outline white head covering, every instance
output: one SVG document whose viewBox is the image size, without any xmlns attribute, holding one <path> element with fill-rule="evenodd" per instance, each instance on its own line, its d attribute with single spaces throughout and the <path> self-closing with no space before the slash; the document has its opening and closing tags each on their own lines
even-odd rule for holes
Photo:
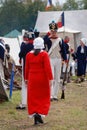
<svg viewBox="0 0 87 130">
<path fill-rule="evenodd" d="M 43 49 L 44 47 L 44 40 L 40 37 L 39 37 L 34 40 L 34 44 L 32 45 L 34 45 L 34 49 Z"/>
<path fill-rule="evenodd" d="M 87 46 L 87 39 L 85 38 L 81 38 L 81 40 L 83 43 L 83 44 Z"/>
</svg>

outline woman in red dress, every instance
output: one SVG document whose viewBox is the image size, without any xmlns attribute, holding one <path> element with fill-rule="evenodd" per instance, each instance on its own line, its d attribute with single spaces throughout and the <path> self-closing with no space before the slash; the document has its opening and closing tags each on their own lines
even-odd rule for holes
<svg viewBox="0 0 87 130">
<path fill-rule="evenodd" d="M 43 116 L 47 115 L 50 107 L 50 85 L 51 81 L 53 78 L 49 57 L 46 51 L 43 50 L 44 46 L 44 40 L 40 37 L 39 37 L 34 40 L 34 50 L 33 50 L 26 55 L 25 73 L 25 80 L 26 78 L 25 82 L 27 83 L 27 93 L 28 97 L 27 98 L 28 112 L 29 116 L 34 117 L 34 124 L 36 124 L 43 123 L 42 116 Z"/>
</svg>

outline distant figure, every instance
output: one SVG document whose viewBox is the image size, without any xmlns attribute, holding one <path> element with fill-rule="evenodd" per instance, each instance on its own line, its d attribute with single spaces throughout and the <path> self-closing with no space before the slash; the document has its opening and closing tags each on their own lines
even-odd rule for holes
<svg viewBox="0 0 87 130">
<path fill-rule="evenodd" d="M 15 108 L 21 110 L 22 110 L 26 109 L 27 101 L 27 90 L 24 79 L 25 79 L 25 67 L 26 59 L 25 61 L 26 55 L 27 53 L 33 49 L 33 43 L 34 37 L 35 39 L 34 32 L 31 30 L 27 31 L 26 30 L 23 36 L 23 41 L 20 48 L 19 57 L 20 58 L 19 61 L 21 65 L 22 63 L 22 87 L 21 94 L 22 100 L 20 104 Z"/>
<path fill-rule="evenodd" d="M 4 65 L 3 67 L 4 59 L 5 51 L 5 47 L 3 39 L 0 39 L 0 77 L 4 79 L 5 78 L 4 75 Z"/>
<path fill-rule="evenodd" d="M 34 31 L 35 38 L 39 37 L 40 33 L 36 28 Z"/>
<path fill-rule="evenodd" d="M 11 74 L 13 65 L 14 63 L 14 72 L 16 72 L 15 62 L 13 58 L 10 54 L 10 46 L 7 44 L 5 44 L 5 53 L 4 66 L 4 70 L 5 78 L 6 80 L 10 79 Z"/>
<path fill-rule="evenodd" d="M 86 74 L 86 70 L 87 56 L 87 48 L 86 43 L 87 45 L 87 39 L 85 38 L 81 38 L 80 43 L 80 45 L 78 47 L 76 52 L 77 56 L 77 71 L 78 81 L 80 82 L 84 81 L 84 78 Z"/>
<path fill-rule="evenodd" d="M 44 46 L 44 40 L 40 37 L 39 37 L 34 40 L 34 50 L 30 51 L 26 56 L 25 73 L 25 81 L 27 85 L 27 97 L 28 109 L 28 113 L 30 117 L 34 117 L 34 124 L 36 125 L 42 123 L 40 124 L 44 123 L 42 119 L 42 117 L 43 117 L 47 115 L 50 107 L 50 87 L 51 81 L 53 78 L 51 68 L 49 57 L 46 51 L 43 50 Z"/>
<path fill-rule="evenodd" d="M 72 72 L 70 72 L 72 76 L 76 76 L 77 68 L 77 64 L 76 60 L 77 56 L 76 57 L 76 53 L 72 48 L 71 52 L 72 62 L 70 64 L 70 71 Z"/>
<path fill-rule="evenodd" d="M 64 39 L 64 43 L 66 51 L 68 63 L 68 68 L 67 65 L 64 61 L 63 64 L 63 68 L 62 72 L 63 70 L 63 74 L 64 76 L 66 72 L 67 74 L 66 78 L 67 76 L 66 80 L 68 84 L 70 81 L 70 53 L 71 47 L 69 41 L 70 43 L 70 38 L 67 36 L 65 36 Z M 67 68 L 67 73 L 66 70 L 66 66 Z"/>
</svg>

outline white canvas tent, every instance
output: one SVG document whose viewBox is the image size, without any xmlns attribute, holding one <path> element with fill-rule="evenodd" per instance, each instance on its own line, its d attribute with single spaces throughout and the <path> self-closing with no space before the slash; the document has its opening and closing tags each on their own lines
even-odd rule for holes
<svg viewBox="0 0 87 130">
<path fill-rule="evenodd" d="M 87 10 L 75 10 L 73 11 L 64 11 L 65 23 L 65 27 L 63 28 L 58 29 L 59 35 L 59 37 L 60 35 L 63 39 L 64 35 L 70 35 L 70 37 L 71 41 L 70 41 L 72 46 L 73 46 L 75 49 L 78 44 L 81 37 L 87 37 L 87 18 L 86 20 L 87 16 Z M 38 15 L 37 20 L 35 26 L 35 30 L 36 28 L 39 32 L 40 31 L 41 36 L 42 36 L 48 32 L 49 30 L 49 23 L 50 23 L 54 20 L 55 22 L 59 22 L 58 21 L 63 11 L 58 11 L 42 12 L 38 11 Z"/>
<path fill-rule="evenodd" d="M 0 37 L 0 38 L 4 40 L 5 44 L 9 44 L 10 48 L 10 54 L 13 58 L 15 62 L 16 65 L 19 66 L 20 66 L 19 61 L 19 56 L 18 56 L 20 49 L 20 45 L 22 41 L 22 37 L 20 36 L 17 38 L 10 38 Z"/>
<path fill-rule="evenodd" d="M 74 30 L 64 27 L 58 29 L 59 35 L 61 38 L 64 38 L 65 35 L 68 35 L 70 38 L 70 43 L 72 48 L 76 50 L 77 47 L 79 43 L 79 41 L 81 37 L 81 32 L 76 30 Z"/>
</svg>

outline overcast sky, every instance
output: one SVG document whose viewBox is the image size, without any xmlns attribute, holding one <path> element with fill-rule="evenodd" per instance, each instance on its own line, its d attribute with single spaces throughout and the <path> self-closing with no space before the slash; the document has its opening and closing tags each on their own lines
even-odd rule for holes
<svg viewBox="0 0 87 130">
<path fill-rule="evenodd" d="M 62 4 L 67 0 L 52 0 L 52 3 L 55 4 L 56 2 L 60 2 L 58 3 Z"/>
</svg>

